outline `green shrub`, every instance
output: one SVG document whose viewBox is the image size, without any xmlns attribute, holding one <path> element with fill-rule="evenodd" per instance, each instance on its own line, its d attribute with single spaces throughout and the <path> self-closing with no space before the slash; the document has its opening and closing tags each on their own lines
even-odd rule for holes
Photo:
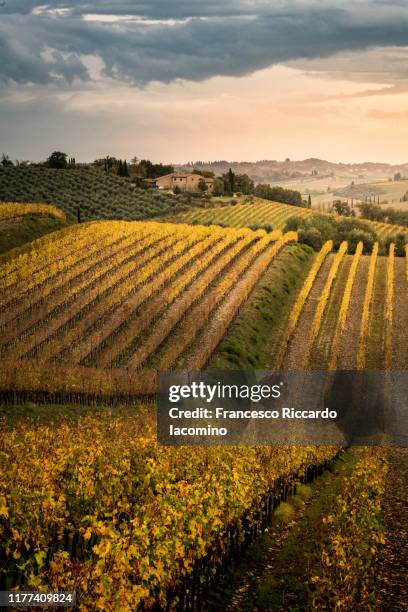
<svg viewBox="0 0 408 612">
<path fill-rule="evenodd" d="M 405 245 L 408 244 L 408 231 L 407 234 L 403 233 L 400 233 L 395 236 L 390 237 L 386 240 L 384 244 L 384 250 L 386 255 L 388 253 L 390 244 L 394 241 L 395 247 L 395 255 L 401 257 L 405 257 Z"/>
<path fill-rule="evenodd" d="M 284 233 L 291 231 L 297 231 L 300 226 L 304 223 L 304 219 L 302 217 L 294 216 L 288 219 L 284 227 Z"/>
<path fill-rule="evenodd" d="M 316 251 L 320 250 L 323 245 L 325 241 L 321 233 L 317 227 L 300 227 L 298 235 L 299 242 L 303 243 L 311 247 Z"/>
</svg>

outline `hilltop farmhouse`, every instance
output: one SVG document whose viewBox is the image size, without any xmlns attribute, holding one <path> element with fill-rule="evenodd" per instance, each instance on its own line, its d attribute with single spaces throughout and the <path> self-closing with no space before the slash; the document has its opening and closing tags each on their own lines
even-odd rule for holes
<svg viewBox="0 0 408 612">
<path fill-rule="evenodd" d="M 214 188 L 214 179 L 206 177 L 196 173 L 188 173 L 174 172 L 150 181 L 153 183 L 161 190 L 166 190 L 173 191 L 177 188 L 182 192 L 190 192 L 195 193 L 200 191 L 200 183 L 204 182 L 206 186 L 206 192 L 211 193 Z"/>
</svg>

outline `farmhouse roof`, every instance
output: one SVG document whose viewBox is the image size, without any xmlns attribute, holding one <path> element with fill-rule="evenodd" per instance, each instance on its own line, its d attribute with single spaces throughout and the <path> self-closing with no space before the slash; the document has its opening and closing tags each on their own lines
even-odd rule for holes
<svg viewBox="0 0 408 612">
<path fill-rule="evenodd" d="M 173 177 L 182 178 L 186 178 L 190 176 L 197 176 L 207 181 L 214 181 L 214 179 L 210 177 L 204 177 L 201 175 L 195 172 L 174 172 L 156 178 L 155 181 L 162 179 Z"/>
</svg>

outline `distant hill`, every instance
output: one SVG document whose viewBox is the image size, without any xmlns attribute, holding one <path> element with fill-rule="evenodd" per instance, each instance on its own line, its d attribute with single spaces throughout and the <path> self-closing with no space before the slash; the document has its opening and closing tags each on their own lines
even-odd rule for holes
<svg viewBox="0 0 408 612">
<path fill-rule="evenodd" d="M 114 174 L 88 167 L 60 170 L 31 165 L 26 167 L 0 167 L 0 201 L 51 203 L 59 207 L 72 218 L 76 218 L 79 208 L 82 221 L 105 219 L 140 220 L 170 213 L 175 210 L 184 210 L 187 197 L 182 195 L 174 196 L 161 193 L 154 190 L 139 189 L 127 179 Z"/>
<path fill-rule="evenodd" d="M 225 173 L 231 168 L 237 174 L 248 174 L 256 183 L 283 181 L 317 173 L 318 176 L 345 175 L 358 178 L 384 178 L 393 177 L 395 173 L 399 172 L 404 175 L 408 175 L 408 164 L 394 165 L 384 163 L 366 162 L 357 164 L 335 163 L 315 158 L 310 158 L 299 161 L 287 161 L 265 160 L 254 162 L 219 161 L 209 162 L 198 161 L 176 166 L 177 170 L 188 171 L 195 169 L 203 171 L 211 171 L 218 175 Z"/>
</svg>

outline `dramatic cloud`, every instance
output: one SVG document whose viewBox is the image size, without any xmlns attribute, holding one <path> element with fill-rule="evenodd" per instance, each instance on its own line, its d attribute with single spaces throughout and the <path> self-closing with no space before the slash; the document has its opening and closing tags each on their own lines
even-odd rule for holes
<svg viewBox="0 0 408 612">
<path fill-rule="evenodd" d="M 287 0 L 273 2 L 258 0 L 189 0 L 118 1 L 114 3 L 103 0 L 90 2 L 56 0 L 45 4 L 26 0 L 4 0 L 0 10 L 0 83 L 56 83 L 63 87 L 75 81 L 91 81 L 94 77 L 88 66 L 89 57 L 101 58 L 101 75 L 141 87 L 152 81 L 167 83 L 178 80 L 201 81 L 218 75 L 241 76 L 272 65 L 302 59 L 328 58 L 339 52 L 370 48 L 408 45 L 408 7 L 406 2 L 366 0 L 347 1 Z"/>
<path fill-rule="evenodd" d="M 287 65 L 315 75 L 320 74 L 326 78 L 353 80 L 360 82 L 374 82 L 392 85 L 396 88 L 408 83 L 408 46 L 404 47 L 377 47 L 359 52 L 356 58 L 356 52 L 345 51 L 326 58 L 308 59 L 303 59 L 286 62 Z"/>
<path fill-rule="evenodd" d="M 359 161 L 374 157 L 390 161 L 406 161 L 408 90 L 408 0 L 113 0 L 0 0 L 0 149 L 15 158 L 43 159 L 54 149 L 64 150 L 83 161 L 109 154 L 130 158 L 134 155 L 165 161 L 220 158 L 256 159 L 312 156 Z"/>
</svg>

